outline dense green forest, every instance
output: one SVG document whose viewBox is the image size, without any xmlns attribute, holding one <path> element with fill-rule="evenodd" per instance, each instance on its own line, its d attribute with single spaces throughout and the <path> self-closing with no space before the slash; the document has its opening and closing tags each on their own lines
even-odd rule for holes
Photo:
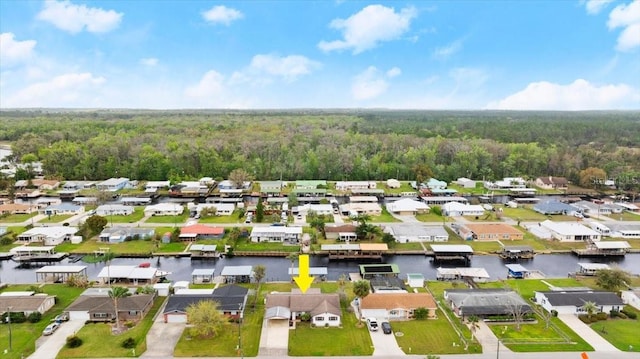
<svg viewBox="0 0 640 359">
<path fill-rule="evenodd" d="M 46 176 L 68 179 L 103 179 L 114 176 L 150 180 L 198 178 L 202 176 L 224 178 L 234 169 L 241 168 L 261 180 L 278 179 L 381 180 L 392 178 L 403 180 L 415 179 L 417 171 L 430 172 L 437 178 L 448 181 L 461 177 L 497 179 L 507 176 L 535 177 L 549 175 L 564 176 L 578 184 L 581 171 L 591 167 L 602 169 L 608 177 L 633 184 L 640 176 L 640 112 L 518 112 L 496 111 L 393 111 L 389 110 L 191 111 L 100 110 L 92 111 L 6 111 L 0 111 L 0 141 L 11 143 L 15 161 L 42 161 Z"/>
</svg>

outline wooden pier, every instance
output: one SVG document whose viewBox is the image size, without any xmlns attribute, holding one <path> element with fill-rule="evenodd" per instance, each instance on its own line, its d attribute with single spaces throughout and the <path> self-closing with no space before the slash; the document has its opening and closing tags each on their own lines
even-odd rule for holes
<svg viewBox="0 0 640 359">
<path fill-rule="evenodd" d="M 585 249 L 573 249 L 572 252 L 576 255 L 580 257 L 604 257 L 611 256 L 616 257 L 625 256 L 628 251 L 631 247 L 628 242 L 624 241 L 601 241 L 592 243 Z"/>
</svg>

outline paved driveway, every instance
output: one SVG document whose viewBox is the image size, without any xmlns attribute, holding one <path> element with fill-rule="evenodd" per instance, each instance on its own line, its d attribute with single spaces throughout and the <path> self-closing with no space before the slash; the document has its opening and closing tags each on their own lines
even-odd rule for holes
<svg viewBox="0 0 640 359">
<path fill-rule="evenodd" d="M 576 315 L 570 314 L 559 314 L 558 318 L 568 326 L 582 338 L 593 347 L 595 351 L 618 352 L 620 351 L 597 333 L 579 319 Z"/>
<path fill-rule="evenodd" d="M 86 321 L 82 320 L 70 320 L 70 321 L 62 323 L 58 329 L 52 335 L 40 337 L 36 342 L 36 351 L 28 358 L 35 359 L 48 359 L 55 358 L 57 354 L 63 347 L 66 343 L 66 338 L 72 335 L 81 329 Z"/>
<path fill-rule="evenodd" d="M 372 341 L 374 348 L 373 356 L 391 356 L 406 355 L 403 351 L 398 345 L 394 334 L 384 334 L 380 327 L 376 332 L 369 331 Z M 409 348 L 404 349 L 409 353 Z M 378 324 L 382 322 L 378 320 Z M 393 330 L 393 323 L 392 328 Z"/>
<path fill-rule="evenodd" d="M 173 357 L 174 348 L 182 334 L 183 331 L 186 325 L 185 323 L 164 323 L 164 319 L 160 311 L 147 335 L 147 349 L 141 357 Z"/>
<path fill-rule="evenodd" d="M 288 320 L 272 320 L 264 319 L 261 334 L 259 352 L 259 356 L 266 356 L 283 357 L 287 356 L 288 351 L 289 324 Z"/>
</svg>

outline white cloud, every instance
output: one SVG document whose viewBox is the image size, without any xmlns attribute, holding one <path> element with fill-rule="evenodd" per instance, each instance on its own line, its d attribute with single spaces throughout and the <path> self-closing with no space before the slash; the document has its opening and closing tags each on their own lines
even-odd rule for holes
<svg viewBox="0 0 640 359">
<path fill-rule="evenodd" d="M 587 1 L 583 1 L 583 2 L 588 13 L 592 15 L 598 14 L 602 10 L 610 3 L 614 1 L 612 0 L 585 0 Z"/>
<path fill-rule="evenodd" d="M 8 32 L 0 34 L 0 66 L 4 67 L 12 65 L 28 59 L 33 55 L 34 49 L 37 42 L 35 40 L 15 41 L 13 33 Z"/>
<path fill-rule="evenodd" d="M 394 67 L 392 68 L 386 72 L 387 77 L 391 78 L 399 76 L 402 72 L 400 68 L 396 67 Z"/>
<path fill-rule="evenodd" d="M 281 77 L 288 81 L 294 81 L 297 77 L 308 74 L 321 66 L 319 63 L 300 55 L 293 55 L 282 57 L 275 55 L 270 55 L 260 54 L 253 57 L 250 66 L 252 70 L 274 76 Z"/>
<path fill-rule="evenodd" d="M 577 79 L 572 84 L 564 85 L 544 81 L 531 83 L 524 89 L 501 100 L 489 103 L 486 107 L 493 109 L 526 110 L 593 110 L 616 109 L 636 109 L 640 107 L 640 91 L 625 84 L 596 86 L 583 79 Z"/>
<path fill-rule="evenodd" d="M 409 30 L 411 21 L 417 14 L 415 8 L 411 7 L 404 8 L 396 13 L 394 8 L 387 7 L 380 5 L 369 5 L 357 13 L 346 19 L 334 19 L 330 24 L 331 28 L 342 31 L 344 39 L 327 42 L 323 40 L 317 45 L 320 49 L 327 52 L 337 50 L 352 49 L 354 54 L 357 54 L 375 47 L 381 42 L 394 40 L 397 39 Z"/>
<path fill-rule="evenodd" d="M 433 53 L 433 57 L 439 59 L 444 60 L 448 58 L 458 52 L 462 49 L 463 41 L 459 39 L 443 47 L 436 48 Z"/>
<path fill-rule="evenodd" d="M 450 70 L 449 75 L 454 80 L 456 85 L 456 89 L 465 92 L 471 90 L 475 90 L 479 88 L 488 80 L 489 76 L 487 72 L 481 69 L 475 68 L 460 67 Z"/>
<path fill-rule="evenodd" d="M 84 5 L 73 5 L 69 0 L 61 1 L 48 0 L 44 2 L 44 8 L 38 13 L 37 18 L 41 20 L 49 22 L 58 28 L 71 33 L 78 33 L 84 30 L 94 33 L 103 33 L 111 31 L 118 27 L 124 14 L 111 10 L 104 10 L 100 8 L 91 8 Z"/>
<path fill-rule="evenodd" d="M 356 100 L 368 100 L 379 96 L 387 91 L 389 87 L 389 83 L 387 80 L 400 75 L 402 71 L 397 67 L 393 67 L 384 73 L 375 67 L 371 66 L 355 77 L 352 83 L 351 90 L 352 97 Z"/>
<path fill-rule="evenodd" d="M 219 95 L 223 92 L 224 86 L 224 76 L 221 74 L 213 70 L 211 70 L 206 73 L 198 83 L 192 86 L 186 88 L 185 95 L 189 97 L 200 98 L 204 98 L 211 97 Z"/>
<path fill-rule="evenodd" d="M 106 81 L 104 77 L 97 77 L 90 73 L 87 72 L 83 73 L 69 73 L 57 76 L 47 81 L 35 83 L 28 86 L 7 99 L 7 103 L 2 105 L 8 107 L 90 107 L 94 100 L 94 90 L 99 89 Z"/>
<path fill-rule="evenodd" d="M 622 28 L 622 31 L 617 40 L 616 50 L 621 51 L 629 51 L 640 46 L 640 0 L 635 0 L 628 4 L 622 4 L 617 6 L 610 12 L 607 24 L 610 29 Z"/>
<path fill-rule="evenodd" d="M 232 22 L 241 19 L 245 16 L 240 11 L 220 5 L 221 6 L 215 6 L 209 10 L 202 13 L 203 18 L 207 21 L 211 23 L 218 24 L 222 24 L 228 26 Z"/>
<path fill-rule="evenodd" d="M 142 65 L 151 67 L 156 66 L 159 62 L 160 61 L 156 58 L 143 58 L 139 60 L 139 63 Z"/>
</svg>

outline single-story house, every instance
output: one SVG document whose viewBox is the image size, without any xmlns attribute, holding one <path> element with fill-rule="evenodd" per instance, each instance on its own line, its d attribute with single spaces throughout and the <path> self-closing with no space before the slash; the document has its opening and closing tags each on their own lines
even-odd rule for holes
<svg viewBox="0 0 640 359">
<path fill-rule="evenodd" d="M 49 180 L 43 179 L 35 178 L 31 180 L 31 185 L 41 191 L 48 191 L 56 189 L 60 186 L 60 182 L 56 180 Z M 28 180 L 17 180 L 14 185 L 15 188 L 25 188 L 30 185 Z"/>
<path fill-rule="evenodd" d="M 182 214 L 185 208 L 182 205 L 174 203 L 160 203 L 158 204 L 146 206 L 144 210 L 145 216 L 178 216 Z"/>
<path fill-rule="evenodd" d="M 352 240 L 357 240 L 356 231 L 357 226 L 350 223 L 326 223 L 324 228 L 326 239 L 343 240 L 341 241 Z"/>
<path fill-rule="evenodd" d="M 109 288 L 89 288 L 87 294 L 83 294 L 66 309 L 71 320 L 80 320 L 100 322 L 115 320 L 115 308 L 113 299 L 109 295 Z M 118 317 L 120 321 L 137 320 L 142 319 L 146 313 L 150 310 L 153 305 L 155 295 L 143 294 L 136 294 L 133 291 L 132 294 L 118 299 Z"/>
<path fill-rule="evenodd" d="M 75 204 L 67 203 L 62 203 L 50 206 L 49 206 L 40 211 L 40 213 L 48 216 L 65 215 L 74 215 L 79 214 L 84 212 L 84 206 L 76 206 Z"/>
<path fill-rule="evenodd" d="M 621 292 L 621 298 L 623 302 L 624 303 L 633 307 L 637 309 L 638 310 L 640 310 L 640 289 L 637 288 L 633 290 L 626 290 Z"/>
<path fill-rule="evenodd" d="M 197 216 L 201 215 L 201 212 L 206 208 L 215 208 L 215 216 L 231 216 L 236 208 L 236 203 L 200 203 L 196 205 L 189 205 L 189 211 Z"/>
<path fill-rule="evenodd" d="M 266 227 L 253 227 L 250 236 L 252 242 L 278 242 L 299 243 L 302 237 L 302 227 L 274 226 L 268 226 Z"/>
<path fill-rule="evenodd" d="M 611 237 L 620 238 L 633 238 L 640 239 L 640 224 L 626 223 L 622 224 L 618 223 L 611 223 L 607 222 L 607 226 L 609 227 Z"/>
<path fill-rule="evenodd" d="M 165 323 L 185 323 L 188 321 L 187 314 L 187 308 L 191 305 L 203 301 L 215 301 L 218 305 L 218 310 L 228 317 L 237 318 L 242 318 L 244 310 L 247 301 L 248 289 L 237 285 L 226 285 L 215 289 L 211 294 L 196 294 L 174 295 L 170 296 L 164 309 L 163 315 Z"/>
<path fill-rule="evenodd" d="M 114 226 L 116 227 L 108 227 L 103 229 L 99 236 L 99 241 L 109 243 L 121 243 L 127 240 L 138 239 L 144 239 L 153 237 L 155 233 L 155 228 L 124 227 Z"/>
<path fill-rule="evenodd" d="M 466 198 L 458 196 L 422 196 L 421 199 L 424 203 L 430 206 L 434 206 L 436 205 L 441 206 L 445 204 L 455 202 L 464 204 L 468 204 L 468 200 Z"/>
<path fill-rule="evenodd" d="M 287 320 L 294 325 L 299 320 L 303 314 L 308 313 L 311 317 L 311 324 L 317 327 L 340 327 L 342 314 L 339 297 L 337 293 L 326 294 L 320 293 L 320 288 L 310 288 L 303 294 L 298 290 L 294 290 L 289 293 L 271 293 L 266 295 L 266 307 L 265 319 L 274 320 Z"/>
<path fill-rule="evenodd" d="M 10 203 L 8 204 L 0 204 L 0 214 L 4 215 L 5 214 L 29 214 L 37 210 L 37 206 L 25 204 Z"/>
<path fill-rule="evenodd" d="M 478 205 L 470 205 L 457 202 L 450 202 L 442 205 L 442 210 L 445 216 L 454 216 L 452 217 L 461 216 L 479 216 L 484 214 L 485 210 L 482 206 Z"/>
<path fill-rule="evenodd" d="M 544 202 L 539 202 L 533 206 L 533 210 L 544 215 L 568 215 L 572 214 L 576 212 L 580 212 L 579 208 L 575 207 L 572 205 L 558 201 L 546 201 Z"/>
<path fill-rule="evenodd" d="M 377 187 L 377 183 L 374 181 L 337 181 L 335 186 L 337 191 L 348 191 L 362 189 L 374 189 Z"/>
<path fill-rule="evenodd" d="M 554 310 L 561 314 L 586 314 L 584 307 L 585 303 L 592 302 L 596 304 L 598 311 L 608 313 L 612 310 L 618 310 L 623 309 L 624 305 L 622 299 L 612 292 L 588 290 L 565 290 L 561 291 L 535 291 L 535 301 L 549 312 Z"/>
<path fill-rule="evenodd" d="M 377 216 L 381 215 L 382 211 L 381 207 L 378 203 L 360 202 L 350 203 L 344 204 L 339 206 L 341 212 L 350 214 L 353 213 L 361 214 L 365 214 L 373 216 Z"/>
<path fill-rule="evenodd" d="M 526 182 L 523 178 L 519 177 L 504 177 L 503 179 L 495 182 L 485 181 L 483 186 L 488 189 L 502 189 L 502 190 L 514 188 L 526 188 Z"/>
<path fill-rule="evenodd" d="M 108 191 L 113 192 L 121 190 L 127 188 L 131 187 L 129 178 L 119 177 L 121 178 L 111 178 L 102 182 L 96 183 L 96 188 L 101 191 Z"/>
<path fill-rule="evenodd" d="M 47 295 L 37 295 L 33 292 L 4 292 L 0 294 L 0 310 L 4 314 L 10 308 L 11 312 L 15 313 L 19 312 L 27 316 L 34 312 L 38 312 L 44 314 L 55 305 L 55 296 Z"/>
<path fill-rule="evenodd" d="M 152 189 L 152 190 L 156 191 L 160 189 L 168 189 L 170 186 L 170 182 L 171 181 L 168 180 L 164 181 L 149 181 L 145 183 L 145 191 L 148 190 Z"/>
<path fill-rule="evenodd" d="M 480 240 L 511 240 L 509 241 L 518 240 L 522 240 L 524 236 L 522 232 L 507 224 L 503 223 L 470 223 L 457 227 L 457 231 L 460 236 L 465 239 Z"/>
<path fill-rule="evenodd" d="M 327 181 L 325 180 L 296 180 L 295 183 L 295 189 L 303 190 L 308 189 L 316 189 L 321 188 L 326 189 L 327 185 Z"/>
<path fill-rule="evenodd" d="M 107 204 L 105 205 L 101 205 L 96 208 L 96 214 L 103 217 L 108 216 L 117 215 L 121 216 L 125 216 L 133 214 L 135 208 L 132 206 L 128 206 L 117 204 Z"/>
<path fill-rule="evenodd" d="M 193 241 L 203 239 L 221 239 L 224 235 L 224 227 L 213 227 L 201 224 L 195 224 L 193 225 L 185 226 L 181 228 L 179 238 L 184 241 Z"/>
<path fill-rule="evenodd" d="M 17 241 L 25 243 L 41 243 L 46 246 L 56 246 L 66 241 L 70 241 L 73 236 L 78 232 L 78 228 L 69 226 L 52 226 L 48 227 L 34 227 L 18 235 Z"/>
<path fill-rule="evenodd" d="M 436 303 L 431 294 L 427 293 L 372 293 L 361 299 L 360 305 L 362 317 L 371 317 L 388 320 L 409 320 L 413 318 L 416 309 L 420 308 L 424 308 L 428 310 L 428 317 L 435 317 L 437 308 Z"/>
<path fill-rule="evenodd" d="M 296 212 L 300 214 L 307 215 L 312 212 L 318 215 L 333 215 L 333 206 L 330 204 L 311 204 L 309 203 L 304 205 L 298 206 L 294 208 L 293 212 Z"/>
<path fill-rule="evenodd" d="M 392 235 L 398 243 L 419 242 L 443 242 L 448 241 L 449 235 L 443 226 L 430 226 L 418 224 L 410 224 L 405 223 L 397 225 L 393 224 L 384 227 L 384 232 Z"/>
<path fill-rule="evenodd" d="M 456 315 L 463 318 L 471 316 L 485 317 L 511 315 L 515 310 L 521 314 L 533 312 L 531 306 L 517 293 L 511 289 L 491 288 L 485 289 L 448 289 L 444 291 L 444 297 L 446 302 L 451 308 Z"/>
<path fill-rule="evenodd" d="M 453 183 L 458 185 L 464 188 L 475 188 L 476 186 L 476 181 L 468 178 L 462 177 L 461 177 L 456 180 Z"/>
<path fill-rule="evenodd" d="M 265 194 L 278 195 L 281 193 L 283 186 L 283 181 L 261 181 L 259 182 L 260 188 L 260 192 Z"/>
<path fill-rule="evenodd" d="M 545 220 L 539 225 L 551 233 L 552 238 L 562 242 L 575 241 L 600 241 L 602 236 L 599 232 L 593 230 L 579 223 L 573 222 L 554 222 L 549 220 Z"/>
<path fill-rule="evenodd" d="M 424 213 L 429 213 L 430 209 L 428 205 L 423 202 L 409 198 L 404 198 L 393 202 L 387 203 L 386 207 L 389 212 L 398 214 L 399 215 L 414 215 Z"/>
<path fill-rule="evenodd" d="M 391 189 L 396 189 L 401 187 L 401 182 L 396 179 L 388 179 L 386 182 L 386 186 Z"/>
<path fill-rule="evenodd" d="M 619 214 L 623 212 L 624 208 L 616 204 L 612 203 L 598 203 L 590 201 L 579 201 L 572 204 L 575 207 L 579 209 L 582 213 L 586 213 L 596 215 L 604 215 Z"/>
<path fill-rule="evenodd" d="M 566 190 L 568 187 L 568 180 L 564 177 L 544 176 L 546 177 L 540 177 L 536 178 L 535 182 L 534 182 L 537 187 L 544 189 L 551 189 Z"/>
</svg>

